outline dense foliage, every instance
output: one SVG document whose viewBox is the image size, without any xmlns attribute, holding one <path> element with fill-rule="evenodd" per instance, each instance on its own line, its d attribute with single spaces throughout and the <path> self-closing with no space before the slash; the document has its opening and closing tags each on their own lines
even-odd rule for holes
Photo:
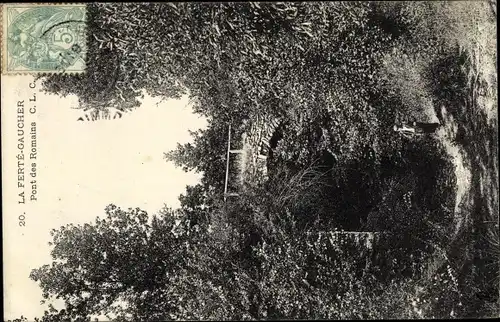
<svg viewBox="0 0 500 322">
<path fill-rule="evenodd" d="M 40 284 L 47 299 L 57 297 L 64 300 L 66 309 L 47 312 L 44 321 L 87 319 L 91 315 L 110 313 L 117 320 L 214 319 L 240 319 L 449 317 L 455 314 L 473 316 L 459 289 L 471 281 L 455 277 L 465 261 L 441 256 L 452 232 L 456 180 L 451 161 L 439 141 L 432 137 L 411 141 L 398 136 L 391 130 L 395 122 L 422 118 L 429 106 L 460 104 L 465 95 L 461 65 L 456 65 L 463 34 L 447 30 L 458 22 L 444 2 L 350 2 L 278 3 L 170 3 L 138 4 L 104 3 L 88 5 L 87 72 L 79 75 L 52 75 L 42 78 L 45 91 L 61 95 L 77 94 L 83 108 L 101 109 L 111 106 L 127 111 L 138 106 L 142 91 L 167 99 L 189 94 L 196 112 L 208 118 L 208 128 L 193 133 L 194 141 L 166 153 L 166 158 L 186 170 L 203 172 L 201 184 L 186 189 L 179 210 L 164 209 L 151 220 L 139 209 L 122 210 L 112 205 L 106 209 L 107 218 L 82 226 L 70 225 L 54 232 L 53 263 L 34 270 L 31 277 Z M 228 124 L 237 130 L 244 120 L 254 120 L 257 116 L 270 115 L 284 120 L 272 161 L 275 165 L 267 183 L 247 189 L 238 200 L 222 203 Z M 323 233 L 340 229 L 385 232 L 370 255 L 343 240 L 334 242 Z M 457 72 L 448 74 L 450 65 Z M 127 306 L 114 306 L 120 301 Z"/>
</svg>

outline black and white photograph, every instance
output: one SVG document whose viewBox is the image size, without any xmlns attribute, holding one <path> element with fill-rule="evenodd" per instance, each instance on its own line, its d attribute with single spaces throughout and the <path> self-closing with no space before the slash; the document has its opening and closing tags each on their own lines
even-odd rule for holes
<svg viewBox="0 0 500 322">
<path fill-rule="evenodd" d="M 2 3 L 1 116 L 4 321 L 12 322 L 244 320 L 355 320 L 500 318 L 500 271 L 496 0 L 471 1 L 166 2 L 38 3 Z"/>
</svg>

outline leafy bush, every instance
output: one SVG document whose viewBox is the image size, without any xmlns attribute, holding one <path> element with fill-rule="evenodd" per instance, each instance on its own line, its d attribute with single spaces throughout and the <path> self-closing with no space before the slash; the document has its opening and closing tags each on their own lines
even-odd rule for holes
<svg viewBox="0 0 500 322">
<path fill-rule="evenodd" d="M 68 227 L 55 234 L 55 257 L 69 259 L 70 268 L 58 263 L 35 270 L 32 277 L 41 282 L 46 295 L 60 295 L 68 302 L 67 312 L 54 313 L 54 317 L 80 318 L 100 310 L 114 310 L 124 319 L 149 319 L 378 318 L 452 317 L 470 312 L 456 306 L 482 293 L 473 287 L 476 277 L 457 278 L 461 261 L 455 257 L 448 268 L 433 256 L 449 236 L 455 199 L 453 166 L 445 152 L 432 137 L 410 142 L 392 131 L 395 120 L 430 118 L 435 108 L 467 98 L 467 77 L 462 68 L 471 62 L 457 50 L 471 45 L 473 35 L 467 27 L 477 20 L 466 12 L 469 4 L 476 10 L 483 4 L 433 2 L 319 2 L 315 3 L 126 4 L 104 3 L 89 5 L 87 72 L 80 75 L 50 75 L 43 78 L 43 86 L 50 93 L 79 95 L 81 107 L 99 109 L 114 106 L 126 111 L 136 107 L 143 91 L 167 99 L 189 93 L 196 112 L 209 118 L 208 129 L 194 133 L 194 141 L 166 154 L 167 159 L 186 169 L 204 173 L 201 185 L 187 188 L 178 211 L 167 210 L 150 224 L 139 210 L 106 209 L 109 218 L 92 226 Z M 283 119 L 283 135 L 274 152 L 276 165 L 267 183 L 245 189 L 239 198 L 222 204 L 227 125 L 237 128 L 245 120 L 253 120 L 264 115 Z M 387 232 L 371 256 L 372 266 L 366 267 L 366 254 L 346 241 L 331 242 L 325 233 L 342 227 L 360 229 L 359 220 L 365 220 L 364 229 Z M 90 301 L 77 292 L 75 276 L 83 276 L 102 286 Z M 110 272 L 128 282 L 121 293 L 109 285 L 102 272 Z M 121 294 L 133 305 L 126 312 L 107 307 Z M 115 255 L 117 268 L 100 267 L 103 248 Z M 84 262 L 67 251 L 76 245 L 88 261 Z M 455 115 L 465 117 L 465 110 L 457 109 Z M 462 294 L 465 286 L 471 286 L 471 292 Z M 172 218 L 180 213 L 179 224 Z"/>
</svg>

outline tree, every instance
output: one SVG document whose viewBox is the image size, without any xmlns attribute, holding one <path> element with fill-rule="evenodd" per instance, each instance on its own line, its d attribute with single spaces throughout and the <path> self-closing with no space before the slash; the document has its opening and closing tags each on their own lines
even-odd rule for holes
<svg viewBox="0 0 500 322">
<path fill-rule="evenodd" d="M 281 157 L 305 167 L 318 156 L 317 151 L 327 151 L 340 161 L 363 157 L 358 153 L 368 146 L 381 145 L 378 141 L 377 110 L 371 90 L 376 84 L 374 77 L 381 63 L 380 58 L 394 43 L 394 36 L 377 25 L 374 14 L 376 6 L 361 2 L 333 3 L 308 4 L 296 3 L 228 3 L 206 4 L 200 3 L 116 4 L 106 3 L 89 5 L 87 11 L 88 16 L 86 57 L 87 69 L 85 73 L 76 75 L 49 75 L 43 78 L 43 89 L 60 95 L 77 94 L 82 108 L 103 109 L 111 106 L 127 111 L 137 107 L 144 90 L 151 95 L 165 98 L 174 98 L 187 93 L 193 98 L 194 110 L 212 120 L 214 130 L 224 132 L 228 124 L 237 125 L 244 119 L 255 119 L 256 114 L 268 114 L 290 120 L 290 125 L 285 129 Z M 203 150 L 188 145 L 179 147 L 171 157 L 193 169 L 193 161 L 188 160 Z M 206 139 L 210 150 L 218 152 L 223 138 L 214 140 L 215 134 L 209 130 L 195 133 L 197 144 Z M 214 157 L 198 161 L 197 168 L 207 170 Z M 206 174 L 211 178 L 215 171 Z M 219 174 L 212 179 L 219 181 Z"/>
<path fill-rule="evenodd" d="M 65 304 L 64 310 L 47 312 L 45 318 L 66 318 L 72 321 L 86 319 L 92 315 L 106 314 L 128 320 L 159 320 L 170 319 L 178 310 L 180 296 L 174 292 L 173 279 L 178 282 L 188 278 L 189 272 L 196 269 L 197 265 L 192 265 L 193 260 L 198 254 L 197 245 L 204 245 L 195 236 L 201 236 L 201 230 L 191 230 L 182 216 L 176 225 L 177 216 L 173 210 L 165 209 L 149 221 L 147 213 L 137 208 L 125 210 L 110 204 L 105 210 L 107 216 L 102 219 L 98 217 L 94 224 L 75 225 L 71 224 L 52 231 L 53 240 L 52 263 L 33 270 L 29 277 L 39 283 L 45 300 L 56 298 L 62 299 Z"/>
<path fill-rule="evenodd" d="M 221 199 L 223 193 L 225 176 L 228 132 L 228 127 L 230 123 L 219 120 L 209 119 L 208 124 L 206 129 L 191 132 L 193 139 L 193 143 L 178 144 L 176 149 L 165 153 L 165 159 L 174 163 L 185 171 L 195 171 L 203 174 L 201 182 L 205 189 L 205 193 L 208 193 L 210 196 Z M 239 132 L 237 121 L 231 123 L 232 129 L 232 149 L 235 146 Z"/>
<path fill-rule="evenodd" d="M 403 151 L 401 140 L 390 130 L 405 100 L 386 88 L 392 77 L 382 80 L 384 57 L 393 50 L 406 55 L 421 49 L 417 24 L 426 20 L 411 5 L 357 2 L 314 3 L 124 4 L 108 3 L 88 5 L 87 73 L 80 75 L 49 75 L 42 80 L 45 90 L 62 95 L 77 94 L 82 108 L 103 109 L 110 105 L 125 110 L 135 107 L 144 90 L 151 95 L 169 99 L 189 92 L 196 112 L 209 118 L 209 128 L 192 133 L 195 142 L 181 145 L 166 154 L 166 159 L 185 169 L 203 173 L 202 184 L 186 188 L 179 211 L 165 210 L 164 214 L 150 223 L 140 210 L 123 211 L 112 207 L 107 209 L 108 218 L 93 225 L 69 226 L 54 233 L 54 263 L 33 271 L 32 278 L 40 282 L 46 297 L 59 296 L 66 301 L 66 310 L 47 313 L 46 319 L 81 319 L 100 311 L 112 313 L 124 319 L 151 320 L 173 318 L 197 319 L 326 317 L 366 317 L 370 309 L 362 306 L 376 297 L 373 281 L 364 280 L 356 285 L 358 266 L 357 258 L 309 237 L 295 240 L 306 232 L 315 233 L 318 213 L 335 216 L 346 222 L 356 215 L 372 214 L 374 218 L 394 219 L 391 226 L 423 236 L 412 224 L 426 219 L 429 212 L 407 208 L 404 190 L 418 191 L 418 204 L 432 204 L 435 210 L 451 192 L 436 193 L 438 170 L 430 172 L 422 167 L 422 155 L 438 155 L 438 149 Z M 297 172 L 319 159 L 330 175 L 324 186 L 311 179 L 297 187 L 285 176 L 274 174 L 262 191 L 244 196 L 231 206 L 220 204 L 224 183 L 228 124 L 237 129 L 243 120 L 255 120 L 263 115 L 287 119 L 282 139 L 276 148 L 278 161 Z M 398 173 L 414 173 L 420 184 L 411 185 L 406 179 L 398 188 L 390 189 L 390 179 Z M 210 235 L 205 221 L 216 223 L 221 218 L 216 229 L 222 236 Z M 129 306 L 123 310 L 111 304 L 124 300 Z M 180 224 L 178 228 L 172 216 L 181 214 Z M 278 183 L 293 189 L 276 189 Z M 431 44 L 433 36 L 421 36 Z M 346 306 L 352 315 L 345 316 Z"/>
<path fill-rule="evenodd" d="M 179 198 L 181 209 L 192 226 L 199 225 L 205 227 L 210 221 L 210 215 L 215 207 L 220 196 L 212 196 L 209 191 L 206 191 L 201 184 L 186 187 L 186 192 L 180 195 Z"/>
</svg>

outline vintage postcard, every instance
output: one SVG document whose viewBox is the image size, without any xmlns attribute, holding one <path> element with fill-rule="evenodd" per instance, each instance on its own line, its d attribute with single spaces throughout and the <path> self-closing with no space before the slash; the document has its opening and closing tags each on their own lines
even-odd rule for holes
<svg viewBox="0 0 500 322">
<path fill-rule="evenodd" d="M 347 1 L 343 2 L 121 3 L 2 4 L 1 116 L 4 321 L 20 322 L 97 321 L 380 319 L 481 318 L 500 317 L 498 133 L 496 1 Z"/>
</svg>

